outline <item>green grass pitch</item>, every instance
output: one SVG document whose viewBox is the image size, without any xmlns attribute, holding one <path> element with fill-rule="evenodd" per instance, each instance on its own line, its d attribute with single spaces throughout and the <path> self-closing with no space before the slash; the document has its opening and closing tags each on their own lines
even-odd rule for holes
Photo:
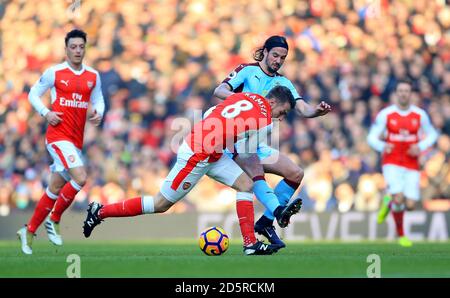
<svg viewBox="0 0 450 298">
<path fill-rule="evenodd" d="M 18 241 L 0 241 L 0 277 L 66 277 L 66 272 L 71 263 L 67 262 L 67 257 L 72 254 L 80 255 L 80 267 L 81 277 L 235 277 L 267 277 L 365 277 L 369 263 L 366 258 L 373 253 L 380 256 L 381 277 L 450 277 L 450 242 L 438 243 L 417 243 L 411 248 L 400 247 L 396 243 L 380 242 L 344 243 L 336 242 L 288 242 L 286 248 L 271 256 L 244 256 L 240 244 L 235 241 L 224 255 L 211 257 L 203 254 L 194 240 L 156 241 L 120 241 L 108 242 L 90 241 L 68 242 L 62 247 L 57 247 L 40 239 L 33 245 L 34 255 L 26 256 L 21 253 Z"/>
</svg>

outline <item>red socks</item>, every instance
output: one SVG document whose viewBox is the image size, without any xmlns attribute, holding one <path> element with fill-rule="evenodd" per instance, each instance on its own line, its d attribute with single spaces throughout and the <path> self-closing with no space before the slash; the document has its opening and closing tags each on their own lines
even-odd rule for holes
<svg viewBox="0 0 450 298">
<path fill-rule="evenodd" d="M 50 196 L 54 196 L 53 200 L 47 193 L 47 190 L 46 190 L 39 201 L 36 207 L 32 216 L 27 225 L 27 227 L 28 231 L 34 234 L 39 226 L 41 225 L 44 220 L 53 208 L 55 204 L 57 196 L 50 193 Z"/>
<path fill-rule="evenodd" d="M 398 236 L 400 237 L 404 236 L 403 224 L 404 212 L 405 211 L 394 212 L 393 210 L 392 213 L 395 223 Z"/>
<path fill-rule="evenodd" d="M 245 247 L 246 246 L 256 243 L 256 239 L 254 229 L 254 207 L 252 201 L 236 201 L 236 205 L 237 213 L 239 219 L 239 223 Z"/>
<path fill-rule="evenodd" d="M 100 211 L 99 215 L 102 220 L 109 217 L 128 217 L 135 216 L 143 214 L 142 197 L 137 197 L 120 202 L 112 204 L 105 205 Z"/>
<path fill-rule="evenodd" d="M 399 204 L 394 201 L 391 201 L 390 207 L 394 220 L 395 223 L 398 236 L 400 237 L 404 236 L 403 223 L 404 213 L 404 204 Z"/>
<path fill-rule="evenodd" d="M 70 182 L 66 183 L 62 189 L 60 193 L 52 213 L 50 219 L 55 222 L 59 222 L 61 218 L 62 214 L 70 205 L 74 199 L 76 195 L 81 189 L 81 187 L 71 180 Z"/>
</svg>

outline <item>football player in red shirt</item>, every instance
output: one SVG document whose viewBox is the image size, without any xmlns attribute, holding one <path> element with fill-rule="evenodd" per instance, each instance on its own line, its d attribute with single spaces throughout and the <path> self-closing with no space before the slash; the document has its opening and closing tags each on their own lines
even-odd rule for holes
<svg viewBox="0 0 450 298">
<path fill-rule="evenodd" d="M 382 167 L 383 175 L 388 187 L 388 192 L 392 197 L 386 195 L 378 216 L 378 223 L 383 223 L 390 210 L 392 212 L 399 238 L 399 244 L 406 247 L 412 246 L 412 242 L 404 235 L 403 226 L 404 210 L 413 210 L 420 197 L 420 174 L 419 157 L 421 153 L 436 142 L 438 134 L 431 124 L 428 116 L 423 109 L 411 104 L 412 87 L 410 81 L 402 80 L 397 83 L 395 94 L 395 104 L 389 106 L 380 111 L 375 120 L 368 135 L 368 142 L 371 147 L 382 154 Z"/>
<path fill-rule="evenodd" d="M 76 29 L 67 33 L 65 39 L 66 61 L 47 69 L 31 89 L 29 93 L 29 100 L 34 108 L 49 124 L 46 134 L 46 146 L 54 161 L 50 168 L 52 172 L 49 185 L 38 203 L 32 216 L 27 225 L 17 232 L 20 240 L 23 253 L 32 255 L 32 242 L 34 234 L 44 220 L 48 236 L 51 242 L 56 245 L 63 245 L 59 227 L 61 216 L 66 209 L 70 206 L 76 195 L 86 183 L 87 175 L 82 155 L 83 138 L 89 103 L 92 103 L 93 111 L 88 120 L 98 127 L 101 122 L 105 108 L 104 99 L 101 90 L 101 85 L 99 73 L 90 67 L 82 63 L 85 55 L 86 33 Z M 44 105 L 40 98 L 49 88 L 51 92 L 51 105 L 50 109 Z"/>
<path fill-rule="evenodd" d="M 279 226 L 287 226 L 290 217 L 300 209 L 301 199 L 297 199 L 287 206 L 281 206 L 276 196 L 264 179 L 264 171 L 256 152 L 259 142 L 267 137 L 272 125 L 272 118 L 282 119 L 294 105 L 295 101 L 289 89 L 283 86 L 276 86 L 267 95 L 267 99 L 259 95 L 247 92 L 234 94 L 225 100 L 200 122 L 196 124 L 179 149 L 177 155 L 177 161 L 164 181 L 159 193 L 155 196 L 143 196 L 126 200 L 118 203 L 103 206 L 95 202 L 90 204 L 84 224 L 84 236 L 89 237 L 95 226 L 107 217 L 121 217 L 164 212 L 187 194 L 205 174 L 216 180 L 239 191 L 253 191 L 258 199 L 265 202 L 265 206 L 274 214 Z M 244 253 L 248 255 L 271 254 L 281 247 L 275 244 L 266 245 L 257 240 L 253 232 L 253 217 L 247 230 L 252 232 L 244 243 Z M 233 158 L 223 153 L 225 148 L 234 153 Z"/>
</svg>

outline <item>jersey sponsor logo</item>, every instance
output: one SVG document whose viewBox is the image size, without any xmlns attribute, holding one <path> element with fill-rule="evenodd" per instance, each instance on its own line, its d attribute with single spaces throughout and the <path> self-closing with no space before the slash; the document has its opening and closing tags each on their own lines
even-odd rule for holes
<svg viewBox="0 0 450 298">
<path fill-rule="evenodd" d="M 60 80 L 61 83 L 67 86 L 68 86 L 69 82 L 69 80 L 63 81 L 65 80 Z"/>
<path fill-rule="evenodd" d="M 72 93 L 72 99 L 74 100 L 81 101 L 82 99 L 82 94 L 76 93 Z"/>
<path fill-rule="evenodd" d="M 63 97 L 60 97 L 60 105 L 62 106 L 78 108 L 87 109 L 88 107 L 88 102 L 83 102 L 82 99 L 82 94 L 76 93 L 72 93 L 72 100 L 69 100 Z"/>
<path fill-rule="evenodd" d="M 413 134 L 406 134 L 403 132 L 404 133 L 397 134 L 393 133 L 389 135 L 389 139 L 390 141 L 403 142 L 413 142 L 417 141 L 417 136 Z"/>
</svg>

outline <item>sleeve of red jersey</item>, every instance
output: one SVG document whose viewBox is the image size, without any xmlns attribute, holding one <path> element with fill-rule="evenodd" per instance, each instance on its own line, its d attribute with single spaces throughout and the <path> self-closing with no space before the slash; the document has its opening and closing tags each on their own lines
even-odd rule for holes
<svg viewBox="0 0 450 298">
<path fill-rule="evenodd" d="M 369 133 L 367 137 L 368 144 L 375 150 L 382 153 L 386 144 L 384 141 L 380 140 L 380 138 L 385 131 L 386 129 L 386 122 L 387 116 L 383 109 L 378 115 L 377 115 L 374 123 L 371 127 Z"/>
<path fill-rule="evenodd" d="M 430 147 L 436 142 L 438 138 L 438 134 L 436 130 L 432 125 L 430 119 L 425 111 L 421 110 L 421 131 L 424 133 L 425 137 L 418 144 L 420 151 L 424 151 Z"/>
<path fill-rule="evenodd" d="M 46 91 L 54 86 L 55 74 L 54 70 L 52 68 L 48 68 L 43 74 L 40 78 L 31 88 L 28 97 L 30 103 L 33 107 L 41 116 L 45 116 L 50 110 L 42 103 L 41 97 Z"/>
<path fill-rule="evenodd" d="M 105 109 L 105 104 L 104 99 L 101 88 L 101 81 L 100 76 L 98 72 L 96 72 L 96 83 L 94 88 L 91 94 L 91 100 L 93 108 L 96 112 L 98 114 L 102 116 L 103 116 Z"/>
</svg>

